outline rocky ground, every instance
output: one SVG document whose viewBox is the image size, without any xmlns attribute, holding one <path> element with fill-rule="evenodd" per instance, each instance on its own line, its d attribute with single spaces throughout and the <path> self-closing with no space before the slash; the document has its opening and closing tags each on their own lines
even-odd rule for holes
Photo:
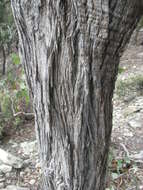
<svg viewBox="0 0 143 190">
<path fill-rule="evenodd" d="M 1 142 L 0 149 L 0 189 L 7 190 L 39 190 L 38 185 L 39 178 L 40 174 L 40 167 L 37 150 L 37 144 L 35 138 L 34 124 L 33 122 L 30 124 L 26 124 L 22 126 L 19 126 L 19 129 L 12 130 L 9 130 L 9 134 L 7 134 L 6 138 Z M 3 150 L 7 151 L 2 154 L 1 154 Z M 20 162 L 19 166 L 17 166 L 18 161 Z M 6 155 L 4 155 L 8 153 L 10 154 Z"/>
<path fill-rule="evenodd" d="M 109 168 L 110 178 L 107 184 L 109 190 L 143 190 L 143 75 L 142 77 L 143 69 L 143 46 L 129 46 L 125 53 L 121 59 L 120 68 L 120 73 L 118 77 L 115 94 L 113 100 L 114 104 L 113 123 L 112 144 L 111 148 Z M 38 183 L 40 176 L 40 166 L 37 151 L 37 145 L 35 137 L 34 125 L 32 121 L 30 124 L 25 124 L 16 129 L 7 129 L 7 134 L 5 138 L 0 142 L 0 189 L 7 190 L 39 190 Z M 2 151 L 7 151 L 5 152 L 2 155 Z"/>
<path fill-rule="evenodd" d="M 122 171 L 116 176 L 117 180 L 114 180 L 113 189 L 124 190 L 132 190 L 136 189 L 139 190 L 143 190 L 143 46 L 129 46 L 125 53 L 121 59 L 120 67 L 119 72 L 121 72 L 118 77 L 116 84 L 116 88 L 113 101 L 114 103 L 113 124 L 112 143 L 112 148 L 111 148 L 114 153 L 116 163 L 116 167 L 120 167 L 122 170 L 125 169 L 125 171 Z M 122 163 L 129 166 L 121 166 L 121 160 L 125 160 Z"/>
</svg>

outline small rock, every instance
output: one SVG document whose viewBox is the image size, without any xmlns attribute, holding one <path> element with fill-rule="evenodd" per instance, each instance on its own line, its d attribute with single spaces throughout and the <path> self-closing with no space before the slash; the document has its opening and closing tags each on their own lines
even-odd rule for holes
<svg viewBox="0 0 143 190">
<path fill-rule="evenodd" d="M 35 168 L 41 168 L 41 164 L 39 163 L 38 162 L 35 166 Z"/>
<path fill-rule="evenodd" d="M 20 177 L 23 177 L 25 174 L 26 173 L 22 171 L 21 173 L 20 171 Z"/>
<path fill-rule="evenodd" d="M 19 158 L 15 156 L 14 156 L 11 154 L 7 152 L 2 149 L 0 149 L 0 161 L 5 164 L 11 166 L 15 168 L 22 168 L 23 166 L 23 161 Z"/>
<path fill-rule="evenodd" d="M 34 180 L 36 179 L 31 179 L 33 180 L 30 180 L 29 184 L 32 185 L 34 185 L 36 181 Z"/>
<path fill-rule="evenodd" d="M 127 102 L 125 103 L 130 102 L 136 97 L 135 95 L 132 95 L 128 96 L 124 98 L 124 102 Z"/>
<path fill-rule="evenodd" d="M 0 171 L 4 173 L 8 173 L 12 171 L 12 167 L 4 164 L 2 165 L 0 165 Z"/>
<path fill-rule="evenodd" d="M 130 157 L 137 160 L 142 160 L 143 162 L 143 151 L 140 151 L 140 153 L 132 155 Z"/>
<path fill-rule="evenodd" d="M 18 147 L 18 145 L 19 144 L 15 143 L 11 146 L 14 148 Z"/>
<path fill-rule="evenodd" d="M 142 122 L 140 121 L 138 121 L 134 119 L 133 119 L 128 122 L 129 126 L 131 126 L 133 128 L 141 128 L 142 126 Z"/>
<path fill-rule="evenodd" d="M 136 112 L 140 112 L 141 109 L 137 108 L 139 107 L 134 106 L 130 106 L 126 108 L 125 107 L 124 114 L 126 116 L 127 116 Z"/>
<path fill-rule="evenodd" d="M 24 154 L 26 155 L 30 155 L 32 153 L 37 151 L 37 141 L 32 141 L 34 142 L 24 142 L 20 144 L 22 145 L 20 145 L 22 149 Z"/>
</svg>

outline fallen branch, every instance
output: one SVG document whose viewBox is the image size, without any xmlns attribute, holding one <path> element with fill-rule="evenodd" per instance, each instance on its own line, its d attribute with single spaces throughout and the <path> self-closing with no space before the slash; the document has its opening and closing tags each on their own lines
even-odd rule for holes
<svg viewBox="0 0 143 190">
<path fill-rule="evenodd" d="M 18 113 L 14 113 L 13 116 L 16 117 L 20 115 L 29 116 L 34 116 L 34 113 L 30 113 L 20 112 L 16 112 Z"/>
<path fill-rule="evenodd" d="M 131 160 L 137 163 L 143 163 L 143 159 L 142 161 L 143 155 L 143 151 L 141 151 L 141 153 L 133 155 L 130 155 L 128 150 L 124 144 L 122 143 L 119 144 L 123 147 L 123 148 L 126 153 L 127 157 Z"/>
<path fill-rule="evenodd" d="M 124 144 L 122 143 L 119 144 L 123 147 L 123 148 L 126 153 L 127 157 L 130 157 L 129 151 L 128 150 Z"/>
<path fill-rule="evenodd" d="M 34 113 L 29 113 L 23 112 L 21 111 L 16 113 L 14 107 L 13 99 L 11 97 L 11 105 L 13 116 L 16 117 L 20 115 L 29 116 L 33 116 L 34 118 Z"/>
</svg>

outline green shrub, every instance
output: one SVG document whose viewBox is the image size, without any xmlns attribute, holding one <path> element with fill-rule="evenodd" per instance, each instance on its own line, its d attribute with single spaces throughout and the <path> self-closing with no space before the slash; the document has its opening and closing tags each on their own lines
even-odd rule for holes
<svg viewBox="0 0 143 190">
<path fill-rule="evenodd" d="M 11 56 L 13 64 L 18 65 L 20 64 L 20 60 L 19 56 L 15 53 L 12 53 Z"/>
<path fill-rule="evenodd" d="M 10 70 L 7 74 L 7 76 L 3 77 L 0 81 L 0 106 L 1 110 L 0 119 L 0 134 L 1 136 L 4 127 L 8 125 L 12 126 L 16 126 L 20 124 L 22 122 L 22 118 L 21 115 L 14 116 L 15 113 L 20 112 L 26 112 L 26 110 L 28 110 L 30 106 L 30 101 L 28 89 L 26 84 L 24 74 L 23 69 L 20 64 L 20 60 L 18 56 L 19 55 L 14 54 L 13 53 L 11 57 L 12 59 L 13 67 L 12 65 L 13 70 Z"/>
</svg>

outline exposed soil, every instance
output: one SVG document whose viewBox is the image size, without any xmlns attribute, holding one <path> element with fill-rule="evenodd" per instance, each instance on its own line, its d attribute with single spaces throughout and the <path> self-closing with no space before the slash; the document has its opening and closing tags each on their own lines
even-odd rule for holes
<svg viewBox="0 0 143 190">
<path fill-rule="evenodd" d="M 126 88 L 124 97 L 119 97 L 115 92 L 114 99 L 114 106 L 113 123 L 112 144 L 112 148 L 111 148 L 114 153 L 114 157 L 116 161 L 120 161 L 121 159 L 125 159 L 128 157 L 130 161 L 129 167 L 124 167 L 125 171 L 118 174 L 117 180 L 112 180 L 113 183 L 110 184 L 110 188 L 121 190 L 127 190 L 125 189 L 132 190 L 136 189 L 139 190 L 143 190 L 143 132 L 143 98 L 142 93 L 135 92 L 130 91 L 126 95 Z M 120 67 L 124 69 L 122 73 L 118 75 L 117 83 L 126 81 L 132 78 L 132 79 L 139 76 L 143 76 L 143 46 L 129 46 L 121 59 Z M 120 163 L 116 163 L 115 167 L 119 167 Z M 138 89 L 139 92 L 143 89 Z M 126 162 L 123 164 L 127 164 Z"/>
</svg>

